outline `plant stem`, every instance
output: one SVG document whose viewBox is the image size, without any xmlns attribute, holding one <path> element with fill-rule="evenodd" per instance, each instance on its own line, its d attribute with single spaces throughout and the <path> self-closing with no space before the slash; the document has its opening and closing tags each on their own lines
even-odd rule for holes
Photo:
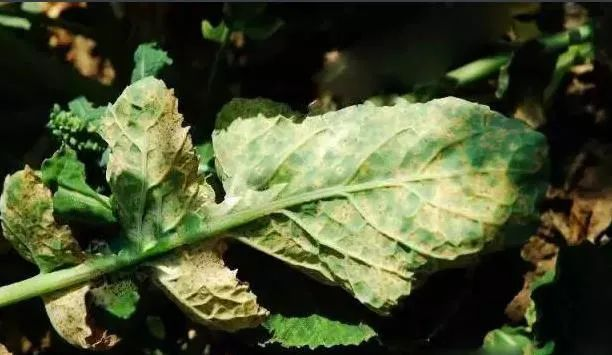
<svg viewBox="0 0 612 355">
<path fill-rule="evenodd" d="M 457 86 L 464 86 L 490 76 L 496 72 L 510 60 L 511 54 L 508 53 L 482 58 L 462 66 L 447 73 L 446 77 L 454 81 Z M 546 51 L 556 51 L 567 47 L 572 44 L 583 43 L 591 39 L 593 34 L 592 26 L 587 24 L 572 30 L 566 31 L 538 39 Z"/>
</svg>

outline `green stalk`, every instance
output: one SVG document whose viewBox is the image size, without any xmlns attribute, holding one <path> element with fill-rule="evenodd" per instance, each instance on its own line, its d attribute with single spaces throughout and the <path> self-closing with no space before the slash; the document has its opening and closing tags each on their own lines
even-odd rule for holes
<svg viewBox="0 0 612 355">
<path fill-rule="evenodd" d="M 253 208 L 223 216 L 217 217 L 210 221 L 204 228 L 189 235 L 183 235 L 163 240 L 152 248 L 145 251 L 125 250 L 117 255 L 95 257 L 75 267 L 38 275 L 22 281 L 5 286 L 0 287 L 0 307 L 69 287 L 95 278 L 131 265 L 137 265 L 148 259 L 168 252 L 178 247 L 211 238 L 231 229 L 245 224 L 280 210 L 307 202 L 340 195 L 349 192 L 361 191 L 388 185 L 393 185 L 393 181 L 379 181 L 357 185 L 347 188 L 334 187 L 306 193 Z M 464 85 L 486 77 L 494 72 L 507 62 L 509 58 L 508 53 L 497 56 L 481 59 L 451 71 L 448 75 Z M 578 29 L 549 37 L 541 40 L 546 49 L 556 50 L 568 45 L 588 40 L 592 34 L 591 27 L 583 26 Z"/>
<path fill-rule="evenodd" d="M 464 86 L 488 77 L 499 71 L 501 67 L 509 62 L 511 54 L 507 53 L 479 59 L 446 73 L 446 77 L 454 81 L 457 86 Z M 547 51 L 556 51 L 567 47 L 572 44 L 583 43 L 591 39 L 593 34 L 592 25 L 584 25 L 575 29 L 540 38 L 539 41 Z"/>
</svg>

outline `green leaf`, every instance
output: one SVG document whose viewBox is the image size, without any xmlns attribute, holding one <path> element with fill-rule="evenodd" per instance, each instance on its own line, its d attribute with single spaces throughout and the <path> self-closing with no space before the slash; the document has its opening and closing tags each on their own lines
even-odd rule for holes
<svg viewBox="0 0 612 355">
<path fill-rule="evenodd" d="M 154 278 L 163 290 L 190 318 L 211 328 L 233 332 L 241 329 L 256 327 L 267 317 L 268 311 L 261 307 L 257 302 L 256 296 L 251 293 L 247 285 L 240 283 L 236 276 L 236 272 L 227 268 L 222 259 L 222 254 L 226 248 L 223 243 L 214 240 L 190 247 L 184 248 L 178 252 L 156 262 L 154 266 Z"/>
<path fill-rule="evenodd" d="M 136 310 L 138 302 L 140 298 L 136 284 L 130 279 L 121 280 L 105 283 L 91 290 L 93 301 L 96 305 L 102 307 L 110 313 L 117 317 L 124 319 L 129 319 Z"/>
<path fill-rule="evenodd" d="M 374 311 L 386 313 L 431 273 L 446 267 L 461 266 L 476 254 L 527 238 L 530 233 L 502 233 L 515 227 L 528 226 L 537 216 L 536 204 L 546 188 L 547 146 L 544 136 L 517 121 L 508 119 L 483 106 L 455 98 L 445 98 L 422 104 L 399 103 L 389 107 L 360 105 L 306 119 L 298 124 L 282 117 L 268 118 L 261 116 L 236 120 L 226 129 L 213 132 L 217 172 L 223 183 L 226 197 L 216 214 L 256 212 L 266 216 L 251 224 L 230 232 L 239 240 L 281 260 L 324 282 L 341 286 Z"/>
<path fill-rule="evenodd" d="M 215 126 L 216 129 L 225 129 L 235 120 L 239 118 L 245 118 L 255 117 L 261 114 L 266 117 L 272 117 L 280 115 L 286 117 L 301 117 L 301 114 L 291 109 L 288 105 L 263 98 L 256 98 L 252 99 L 242 98 L 234 98 L 223 106 L 217 115 Z"/>
<path fill-rule="evenodd" d="M 522 327 L 511 327 L 506 326 L 491 331 L 485 336 L 483 344 L 479 352 L 476 353 L 479 355 L 549 355 L 554 353 L 554 342 L 549 342 L 541 347 L 533 340 L 533 337 L 529 331 Z"/>
<path fill-rule="evenodd" d="M 0 198 L 0 207 L 1 221 L 5 236 L 22 257 L 34 263 L 44 272 L 48 272 L 64 266 L 78 264 L 83 258 L 83 254 L 77 242 L 73 237 L 70 230 L 67 226 L 57 224 L 54 219 L 51 191 L 44 186 L 38 174 L 26 166 L 24 170 L 19 171 L 5 179 L 3 192 Z"/>
<path fill-rule="evenodd" d="M 223 46 L 227 41 L 229 34 L 230 30 L 223 21 L 218 24 L 220 25 L 214 26 L 207 20 L 203 20 L 201 26 L 202 35 L 205 39 L 213 41 L 219 43 Z"/>
<path fill-rule="evenodd" d="M 201 144 L 195 147 L 196 152 L 198 156 L 199 162 L 198 173 L 205 175 L 214 171 L 214 152 L 213 148 L 212 143 L 208 142 L 207 143 Z"/>
<path fill-rule="evenodd" d="M 167 89 L 163 82 L 152 77 L 147 77 L 130 85 L 109 109 L 103 119 L 101 134 L 111 149 L 108 161 L 106 176 L 112 191 L 119 219 L 128 238 L 141 250 L 154 246 L 160 238 L 174 234 L 189 215 L 199 214 L 204 207 L 214 201 L 212 190 L 198 173 L 198 161 L 188 133 L 188 128 L 182 127 L 183 117 L 177 112 L 177 101 L 171 90 Z"/>
<path fill-rule="evenodd" d="M 153 42 L 149 43 L 140 44 L 134 54 L 134 58 L 135 66 L 132 72 L 131 78 L 131 82 L 135 82 L 148 76 L 157 76 L 161 70 L 173 63 L 173 61 L 164 50 L 157 48 L 157 44 Z"/>
<path fill-rule="evenodd" d="M 21 29 L 26 30 L 30 30 L 31 26 L 31 22 L 27 19 L 22 17 L 5 15 L 0 15 L 0 26 L 5 26 L 5 27 Z"/>
<path fill-rule="evenodd" d="M 85 170 L 84 164 L 79 161 L 75 151 L 68 147 L 63 147 L 50 158 L 45 160 L 42 165 L 41 170 L 42 181 L 48 186 L 56 191 L 53 197 L 53 209 L 56 214 L 67 220 L 76 220 L 94 224 L 105 223 L 115 223 L 116 221 L 108 197 L 99 194 L 88 185 L 86 181 Z"/>
<path fill-rule="evenodd" d="M 305 317 L 290 317 L 279 314 L 272 314 L 263 325 L 270 333 L 271 337 L 266 343 L 277 343 L 286 348 L 296 348 L 307 347 L 312 350 L 322 347 L 326 347 L 356 345 L 366 342 L 376 336 L 376 332 L 372 328 L 365 324 L 349 324 L 334 320 L 315 314 Z"/>
<path fill-rule="evenodd" d="M 81 96 L 73 100 L 68 103 L 68 107 L 70 112 L 83 119 L 84 121 L 92 123 L 100 121 L 101 118 L 106 110 L 106 107 L 94 107 L 92 103 L 82 96 Z"/>
</svg>

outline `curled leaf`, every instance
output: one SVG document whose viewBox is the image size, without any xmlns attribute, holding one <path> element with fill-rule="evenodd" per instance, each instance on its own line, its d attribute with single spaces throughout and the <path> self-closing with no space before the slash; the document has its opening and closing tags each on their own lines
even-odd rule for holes
<svg viewBox="0 0 612 355">
<path fill-rule="evenodd" d="M 51 323 L 60 336 L 72 345 L 85 349 L 100 350 L 106 350 L 112 348 L 119 340 L 118 336 L 110 334 L 105 330 L 100 329 L 93 326 L 88 314 L 86 296 L 90 289 L 90 284 L 83 284 L 67 290 L 58 291 L 49 295 L 43 296 L 45 307 Z"/>
<path fill-rule="evenodd" d="M 222 180 L 227 195 L 219 214 L 258 210 L 264 216 L 252 224 L 232 231 L 239 240 L 277 258 L 325 282 L 343 287 L 364 304 L 381 313 L 386 313 L 429 274 L 441 268 L 460 265 L 469 257 L 504 243 L 518 243 L 530 235 L 518 232 L 502 233 L 511 227 L 529 226 L 536 213 L 535 204 L 545 191 L 547 143 L 543 135 L 514 120 L 507 119 L 483 106 L 455 98 L 445 98 L 422 104 L 399 103 L 389 107 L 360 105 L 306 119 L 300 124 L 283 117 L 268 118 L 261 116 L 235 120 L 227 129 L 214 131 L 213 138 L 217 172 Z M 504 239 L 507 234 L 516 239 Z"/>
<path fill-rule="evenodd" d="M 107 168 L 107 179 L 111 188 L 117 207 L 119 218 L 128 238 L 142 249 L 153 246 L 160 238 L 173 234 L 188 214 L 197 214 L 210 200 L 211 190 L 198 173 L 198 160 L 193 148 L 187 127 L 182 127 L 183 117 L 177 112 L 177 100 L 163 82 L 152 77 L 147 77 L 134 83 L 125 89 L 114 105 L 110 106 L 103 119 L 101 134 L 111 148 Z"/>
<path fill-rule="evenodd" d="M 49 272 L 60 267 L 79 263 L 83 258 L 83 254 L 77 242 L 73 237 L 68 226 L 57 224 L 53 216 L 53 204 L 50 190 L 44 186 L 38 174 L 27 166 L 23 169 L 5 178 L 4 189 L 0 199 L 0 210 L 4 234 L 21 256 L 37 265 L 44 272 Z"/>
<path fill-rule="evenodd" d="M 289 317 L 278 314 L 273 314 L 266 321 L 263 326 L 270 332 L 271 336 L 267 343 L 277 343 L 286 348 L 294 348 L 307 347 L 312 350 L 322 347 L 326 347 L 354 345 L 358 345 L 367 341 L 376 336 L 376 332 L 372 328 L 365 324 L 349 324 L 334 320 L 315 314 L 304 317 Z"/>
<path fill-rule="evenodd" d="M 241 283 L 236 277 L 236 272 L 229 269 L 225 266 L 222 257 L 225 247 L 224 243 L 219 241 L 209 241 L 192 247 L 188 247 L 161 259 L 154 264 L 154 275 L 155 279 L 165 293 L 193 320 L 213 328 L 228 331 L 235 331 L 246 328 L 257 327 L 266 317 L 269 313 L 257 303 L 256 296 L 250 292 L 248 285 Z"/>
</svg>

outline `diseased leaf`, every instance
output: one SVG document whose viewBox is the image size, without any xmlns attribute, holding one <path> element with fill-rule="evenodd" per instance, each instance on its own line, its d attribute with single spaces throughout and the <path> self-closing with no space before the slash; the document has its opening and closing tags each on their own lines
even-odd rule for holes
<svg viewBox="0 0 612 355">
<path fill-rule="evenodd" d="M 286 348 L 294 348 L 307 347 L 312 350 L 322 347 L 326 347 L 354 345 L 358 345 L 367 341 L 376 336 L 376 332 L 372 328 L 365 324 L 349 324 L 334 320 L 315 314 L 305 317 L 289 317 L 278 314 L 272 314 L 263 325 L 270 333 L 272 337 L 265 343 L 277 343 Z"/>
<path fill-rule="evenodd" d="M 2 344 L 0 344 L 0 355 L 12 355 L 12 353 Z"/>
<path fill-rule="evenodd" d="M 125 89 L 114 105 L 110 106 L 103 119 L 101 134 L 111 148 L 106 175 L 113 194 L 113 200 L 116 204 L 119 218 L 128 238 L 142 250 L 154 245 L 161 237 L 171 235 L 189 214 L 199 214 L 206 204 L 214 200 L 212 191 L 198 174 L 198 161 L 188 134 L 188 128 L 181 126 L 183 119 L 177 110 L 177 100 L 163 82 L 152 77 L 147 77 L 136 82 Z"/>
<path fill-rule="evenodd" d="M 85 165 L 79 161 L 75 151 L 65 145 L 50 158 L 45 160 L 42 165 L 41 170 L 42 181 L 51 188 L 56 190 L 53 196 L 53 209 L 56 214 L 68 220 L 77 220 L 90 223 L 112 223 L 116 222 L 108 197 L 99 194 L 88 185 L 86 181 L 85 170 Z"/>
<path fill-rule="evenodd" d="M 236 276 L 236 272 L 227 268 L 222 259 L 222 255 L 226 247 L 224 243 L 219 241 L 210 241 L 191 247 L 185 248 L 177 253 L 161 259 L 154 265 L 155 278 L 164 292 L 193 320 L 213 328 L 233 332 L 241 329 L 256 327 L 266 318 L 268 312 L 257 303 L 256 296 L 250 292 L 248 285 L 239 282 Z"/>
<path fill-rule="evenodd" d="M 84 349 L 101 350 L 106 350 L 112 348 L 119 340 L 118 336 L 110 334 L 106 331 L 95 327 L 91 325 L 91 320 L 88 314 L 86 296 L 90 289 L 90 285 L 86 283 L 67 290 L 63 290 L 44 296 L 45 308 L 53 326 L 57 333 L 69 343 L 73 345 Z"/>
<path fill-rule="evenodd" d="M 131 79 L 132 83 L 148 76 L 157 76 L 161 70 L 173 63 L 173 60 L 169 57 L 167 52 L 157 47 L 157 43 L 152 42 L 139 45 L 134 54 L 134 58 L 135 66 L 132 72 Z"/>
<path fill-rule="evenodd" d="M 121 222 L 129 238 L 143 249 L 152 246 L 163 237 L 171 238 L 173 234 L 183 226 L 185 233 L 192 229 L 201 228 L 202 217 L 206 217 L 209 212 L 203 212 L 214 203 L 214 193 L 198 173 L 198 161 L 187 128 L 182 127 L 182 116 L 178 113 L 176 99 L 160 80 L 148 77 L 129 86 L 109 110 L 103 122 L 102 134 L 111 148 L 107 171 L 107 177 L 117 203 Z M 158 282 L 163 290 L 192 318 L 211 327 L 232 331 L 243 328 L 257 326 L 268 313 L 256 303 L 256 297 L 249 292 L 247 286 L 239 283 L 233 272 L 225 267 L 221 258 L 221 249 L 213 242 L 186 248 L 175 252 L 152 263 L 154 271 L 153 279 Z"/>
<path fill-rule="evenodd" d="M 91 290 L 93 301 L 96 305 L 102 307 L 115 316 L 124 319 L 130 318 L 135 311 L 140 297 L 136 284 L 130 279 L 124 279 L 122 280 L 105 283 Z"/>
<path fill-rule="evenodd" d="M 223 182 L 226 198 L 218 213 L 223 214 L 255 209 L 264 217 L 248 226 L 231 231 L 239 240 L 279 259 L 324 282 L 341 286 L 374 311 L 386 313 L 404 296 L 421 283 L 426 275 L 439 269 L 463 264 L 468 257 L 503 243 L 514 244 L 517 240 L 505 240 L 506 228 L 529 225 L 536 211 L 535 205 L 545 190 L 547 145 L 544 137 L 517 121 L 508 119 L 482 106 L 455 98 L 445 98 L 422 104 L 399 103 L 390 107 L 360 105 L 306 119 L 299 125 L 284 117 L 237 119 L 225 130 L 216 130 L 213 135 L 217 172 Z M 510 236 L 515 239 L 525 239 L 530 235 L 515 230 Z"/>
<path fill-rule="evenodd" d="M 49 272 L 59 267 L 78 263 L 84 259 L 84 255 L 67 225 L 58 225 L 54 219 L 51 191 L 45 187 L 38 174 L 26 166 L 24 169 L 6 178 L 3 192 L 0 198 L 0 211 L 2 215 L 2 225 L 6 236 L 21 255 L 38 266 L 42 272 Z M 90 283 L 85 283 L 70 289 L 59 291 L 43 296 L 48 315 L 53 326 L 60 335 L 71 344 L 86 349 L 109 349 L 119 340 L 116 336 L 107 334 L 105 330 L 90 327 L 85 296 L 90 288 Z"/>
<path fill-rule="evenodd" d="M 57 224 L 54 219 L 51 192 L 43 184 L 38 174 L 26 166 L 24 170 L 19 171 L 5 179 L 3 192 L 0 198 L 0 210 L 4 234 L 21 256 L 37 265 L 44 272 L 49 272 L 63 266 L 78 264 L 83 258 L 83 254 L 77 242 L 73 237 L 68 226 Z"/>
<path fill-rule="evenodd" d="M 280 115 L 286 117 L 299 117 L 301 114 L 291 109 L 288 105 L 263 98 L 245 99 L 247 98 L 234 98 L 223 106 L 217 115 L 215 126 L 216 129 L 226 129 L 236 118 L 246 118 L 255 117 L 260 114 L 266 117 L 272 117 Z"/>
</svg>

